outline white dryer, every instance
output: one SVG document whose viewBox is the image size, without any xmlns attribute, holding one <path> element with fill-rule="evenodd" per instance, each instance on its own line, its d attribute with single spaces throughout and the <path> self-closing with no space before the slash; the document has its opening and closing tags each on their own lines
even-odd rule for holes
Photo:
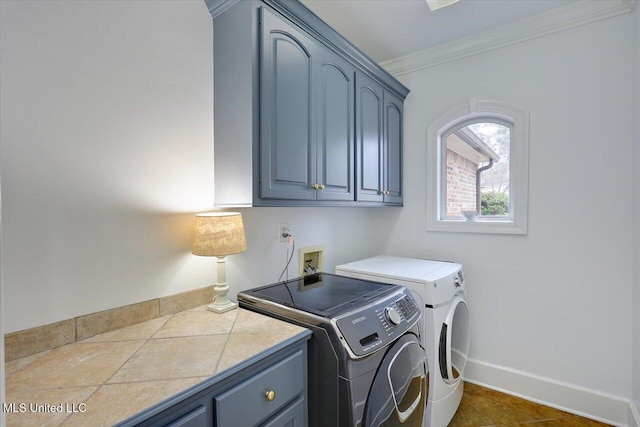
<svg viewBox="0 0 640 427">
<path fill-rule="evenodd" d="M 450 422 L 460 403 L 463 392 L 463 375 L 468 353 L 470 332 L 469 316 L 465 295 L 465 283 L 462 265 L 456 263 L 387 256 L 378 256 L 337 266 L 335 272 L 339 275 L 406 286 L 422 308 L 423 316 L 423 344 L 426 350 L 429 374 L 428 387 L 428 401 L 423 425 L 431 427 L 445 427 Z"/>
</svg>

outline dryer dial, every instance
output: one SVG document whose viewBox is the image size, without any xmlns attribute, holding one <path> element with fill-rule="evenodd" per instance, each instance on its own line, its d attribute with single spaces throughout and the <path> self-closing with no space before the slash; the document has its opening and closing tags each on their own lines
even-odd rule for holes
<svg viewBox="0 0 640 427">
<path fill-rule="evenodd" d="M 395 308 L 391 307 L 387 307 L 385 310 L 385 316 L 386 318 L 389 322 L 390 323 L 395 326 L 400 324 L 402 320 L 402 319 L 399 313 Z"/>
</svg>

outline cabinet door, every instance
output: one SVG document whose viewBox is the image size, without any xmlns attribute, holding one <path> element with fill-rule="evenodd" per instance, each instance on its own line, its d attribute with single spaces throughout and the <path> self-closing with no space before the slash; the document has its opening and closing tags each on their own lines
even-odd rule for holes
<svg viewBox="0 0 640 427">
<path fill-rule="evenodd" d="M 261 7 L 261 62 L 260 77 L 261 99 L 260 164 L 260 198 L 308 200 L 316 198 L 316 192 L 312 187 L 316 178 L 314 117 L 315 113 L 313 83 L 314 79 L 313 66 L 318 50 L 317 44 L 293 26 L 264 7 Z M 237 123 L 241 126 L 249 124 Z"/>
<path fill-rule="evenodd" d="M 305 414 L 306 405 L 303 397 L 301 396 L 295 401 L 269 421 L 262 425 L 262 427 L 307 427 L 307 417 Z"/>
<path fill-rule="evenodd" d="M 389 92 L 385 91 L 384 96 L 384 118 L 383 183 L 384 202 L 402 204 L 402 139 L 403 105 L 402 100 Z"/>
<path fill-rule="evenodd" d="M 317 87 L 318 91 L 317 154 L 317 183 L 323 187 L 317 193 L 317 200 L 354 200 L 354 110 L 353 106 L 355 69 L 349 64 L 332 52 L 325 50 L 322 54 L 319 62 L 318 83 Z"/>
<path fill-rule="evenodd" d="M 383 146 L 383 90 L 381 86 L 363 74 L 359 72 L 356 75 L 356 157 L 357 161 L 356 172 L 356 186 L 357 190 L 356 199 L 363 201 L 383 201 L 382 188 L 383 174 L 382 170 Z"/>
<path fill-rule="evenodd" d="M 277 414 L 285 408 L 288 403 L 304 393 L 305 387 L 305 372 L 306 354 L 301 350 L 239 384 L 214 398 L 216 426 L 221 427 L 244 426 L 253 426 Z M 266 391 L 273 391 L 273 398 L 267 398 Z"/>
</svg>

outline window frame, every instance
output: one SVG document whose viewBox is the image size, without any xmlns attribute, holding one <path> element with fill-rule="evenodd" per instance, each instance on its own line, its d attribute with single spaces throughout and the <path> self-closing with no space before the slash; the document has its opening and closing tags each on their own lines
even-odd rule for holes
<svg viewBox="0 0 640 427">
<path fill-rule="evenodd" d="M 466 104 L 460 105 L 446 112 L 432 122 L 427 128 L 427 231 L 438 231 L 526 235 L 528 222 L 528 165 L 529 143 L 529 122 L 528 113 L 513 105 L 501 101 L 472 99 Z M 442 204 L 444 195 L 442 186 L 443 166 L 446 156 L 442 149 L 443 137 L 451 130 L 467 124 L 493 120 L 509 123 L 511 128 L 510 151 L 510 178 L 509 189 L 510 205 L 508 217 L 498 216 L 479 216 L 472 222 L 462 218 L 443 218 Z"/>
</svg>

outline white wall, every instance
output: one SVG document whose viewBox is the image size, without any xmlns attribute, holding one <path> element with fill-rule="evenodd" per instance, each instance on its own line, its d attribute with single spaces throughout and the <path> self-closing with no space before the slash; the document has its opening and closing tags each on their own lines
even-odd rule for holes
<svg viewBox="0 0 640 427">
<path fill-rule="evenodd" d="M 112 2 L 113 1 L 2 1 L 1 42 L 1 122 L 3 261 L 6 333 L 208 285 L 215 281 L 215 259 L 190 255 L 193 213 L 213 208 L 213 166 L 212 19 L 203 1 Z M 249 251 L 228 258 L 228 277 L 234 296 L 237 290 L 276 281 L 285 263 L 287 246 L 276 241 L 278 221 L 288 221 L 299 247 L 325 243 L 328 268 L 348 253 L 364 257 L 373 253 L 367 238 L 370 210 L 318 209 L 244 209 Z"/>
<path fill-rule="evenodd" d="M 180 291 L 206 284 L 210 271 L 204 263 L 187 255 L 192 211 L 207 209 L 212 198 L 212 102 L 211 21 L 202 2 L 122 2 L 96 1 L 15 2 L 2 3 L 2 96 L 3 250 L 6 333 Z"/>
<path fill-rule="evenodd" d="M 385 253 L 459 261 L 465 265 L 472 325 L 471 359 L 627 399 L 630 395 L 632 297 L 631 182 L 631 100 L 632 70 L 631 18 L 629 14 L 404 75 L 400 78 L 411 91 L 405 105 L 405 207 L 400 211 L 378 211 L 378 226 L 390 228 Z M 426 131 L 428 124 L 448 109 L 466 102 L 472 97 L 505 101 L 530 111 L 530 155 L 529 232 L 528 236 L 484 235 L 425 231 L 426 183 L 427 170 Z"/>
<path fill-rule="evenodd" d="M 4 317 L 4 305 L 2 273 L 2 250 L 1 246 L 2 238 L 2 216 L 1 177 L 2 175 L 0 170 L 0 336 L 4 337 L 5 324 Z M 3 362 L 4 360 L 4 339 L 0 339 L 0 402 L 6 402 L 5 395 L 5 367 Z M 6 418 L 4 411 L 0 411 L 0 426 L 5 426 Z"/>
<path fill-rule="evenodd" d="M 286 245 L 276 241 L 277 223 L 288 221 L 298 247 L 320 244 L 327 245 L 327 271 L 340 262 L 377 254 L 386 242 L 386 253 L 462 261 L 469 278 L 469 301 L 474 322 L 471 358 L 626 398 L 631 394 L 632 330 L 631 147 L 632 16 L 627 15 L 407 75 L 402 79 L 412 90 L 405 107 L 405 209 L 260 208 L 244 209 L 249 251 L 228 258 L 228 276 L 233 292 L 277 280 L 285 261 Z M 5 333 L 83 314 L 204 286 L 214 281 L 214 260 L 189 255 L 193 213 L 211 208 L 213 188 L 211 19 L 202 0 L 142 2 L 78 1 L 1 1 L 0 74 L 0 154 L 2 170 L 2 253 Z M 508 101 L 531 112 L 530 220 L 528 237 L 425 233 L 426 125 L 438 115 L 473 96 Z M 636 225 L 635 316 L 637 326 L 639 314 L 638 229 Z M 634 400 L 640 401 L 640 367 L 634 362 Z M 635 328 L 635 361 L 640 353 L 640 336 Z M 634 218 L 638 218 L 639 190 L 636 186 Z M 636 149 L 640 140 L 636 118 Z M 297 254 L 291 272 L 295 275 Z"/>
<path fill-rule="evenodd" d="M 286 263 L 287 253 L 287 244 L 277 241 L 278 222 L 287 221 L 290 231 L 295 239 L 295 252 L 289 268 L 289 278 L 298 277 L 299 249 L 310 246 L 325 245 L 325 271 L 333 273 L 335 265 L 351 260 L 377 255 L 380 249 L 374 238 L 376 234 L 372 227 L 372 210 L 367 208 L 251 208 L 241 210 L 244 216 L 248 242 L 248 250 L 246 254 L 237 255 L 227 258 L 233 266 L 228 266 L 228 271 L 235 275 L 237 289 L 246 289 L 277 281 Z"/>
<path fill-rule="evenodd" d="M 633 236 L 634 254 L 633 262 L 634 266 L 634 306 L 633 341 L 634 345 L 632 358 L 633 362 L 633 373 L 632 380 L 633 388 L 632 393 L 635 410 L 636 423 L 640 426 L 640 6 L 636 3 L 634 10 L 634 27 L 635 31 L 634 44 L 634 52 L 635 62 L 634 71 L 635 79 L 634 102 L 634 146 L 633 167 L 634 175 L 633 179 L 634 185 L 633 200 L 634 204 L 633 208 L 634 228 Z"/>
</svg>

